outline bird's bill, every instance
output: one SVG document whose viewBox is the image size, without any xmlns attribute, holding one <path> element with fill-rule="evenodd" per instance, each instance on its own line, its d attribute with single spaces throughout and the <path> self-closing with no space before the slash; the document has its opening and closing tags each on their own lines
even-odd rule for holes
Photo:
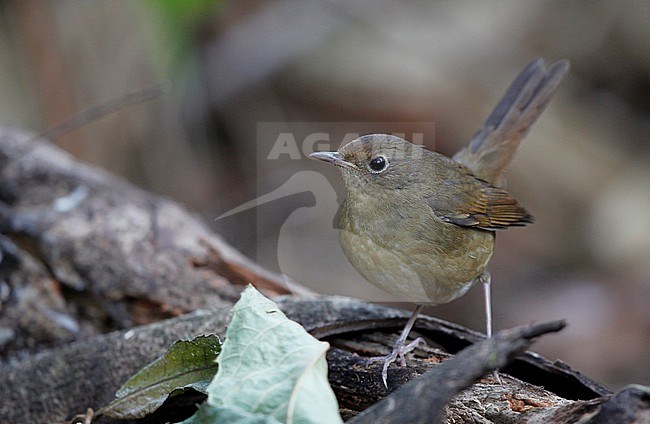
<svg viewBox="0 0 650 424">
<path fill-rule="evenodd" d="M 316 159 L 331 163 L 339 166 L 353 168 L 357 167 L 352 163 L 345 161 L 342 156 L 339 152 L 333 151 L 335 152 L 315 152 L 310 154 L 309 157 L 313 159 Z"/>
</svg>

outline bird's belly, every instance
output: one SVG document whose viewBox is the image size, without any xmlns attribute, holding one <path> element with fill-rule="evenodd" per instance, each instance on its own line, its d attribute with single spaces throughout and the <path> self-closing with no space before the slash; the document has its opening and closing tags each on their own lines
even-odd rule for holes
<svg viewBox="0 0 650 424">
<path fill-rule="evenodd" d="M 346 256 L 355 269 L 372 284 L 407 301 L 423 304 L 439 304 L 449 302 L 465 294 L 475 280 L 484 270 L 492 254 L 494 234 L 488 232 L 472 230 L 466 232 L 460 241 L 462 245 L 457 249 L 458 255 L 448 251 L 441 252 L 440 247 L 423 241 L 410 245 L 408 249 L 389 247 L 373 241 L 372 238 L 346 230 L 340 230 L 339 241 Z"/>
</svg>

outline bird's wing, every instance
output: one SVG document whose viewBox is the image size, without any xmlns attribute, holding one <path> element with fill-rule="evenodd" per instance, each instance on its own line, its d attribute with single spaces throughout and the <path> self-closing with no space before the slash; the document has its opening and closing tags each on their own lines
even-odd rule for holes
<svg viewBox="0 0 650 424">
<path fill-rule="evenodd" d="M 428 203 L 434 214 L 443 221 L 460 226 L 471 227 L 487 230 L 494 230 L 505 229 L 511 226 L 522 226 L 532 222 L 533 218 L 506 190 L 492 186 L 483 181 L 472 178 L 462 180 L 454 179 L 441 181 L 446 190 L 437 191 L 446 195 L 434 194 L 427 198 Z"/>
</svg>

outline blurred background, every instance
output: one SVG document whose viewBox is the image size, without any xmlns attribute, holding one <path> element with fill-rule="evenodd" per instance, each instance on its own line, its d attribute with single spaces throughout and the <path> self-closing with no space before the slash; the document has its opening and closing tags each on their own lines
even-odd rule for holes
<svg viewBox="0 0 650 424">
<path fill-rule="evenodd" d="M 491 266 L 496 329 L 566 317 L 570 325 L 563 333 L 542 339 L 534 348 L 551 359 L 559 358 L 614 389 L 629 383 L 650 384 L 650 36 L 650 2 L 476 1 L 229 1 L 175 0 L 139 1 L 7 0 L 0 2 L 0 125 L 21 127 L 46 136 L 78 158 L 115 172 L 140 186 L 184 203 L 243 253 L 317 292 L 348 295 L 381 302 L 397 301 L 364 282 L 348 264 L 337 245 L 333 216 L 344 195 L 336 170 L 304 158 L 310 151 L 338 147 L 358 133 L 393 132 L 450 156 L 466 143 L 519 71 L 534 58 L 543 57 L 550 63 L 566 57 L 573 69 L 518 154 L 507 175 L 509 189 L 536 217 L 536 225 L 500 233 Z M 427 309 L 427 313 L 484 331 L 482 293 L 478 287 L 453 303 Z M 214 220 L 232 209 L 255 199 L 257 206 Z M 101 117 L 112 106 L 119 111 Z"/>
</svg>

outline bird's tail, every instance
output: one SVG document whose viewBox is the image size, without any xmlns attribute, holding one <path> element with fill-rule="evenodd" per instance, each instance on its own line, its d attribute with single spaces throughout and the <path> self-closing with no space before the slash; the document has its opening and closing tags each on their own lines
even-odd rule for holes
<svg viewBox="0 0 650 424">
<path fill-rule="evenodd" d="M 468 145 L 455 154 L 453 158 L 466 166 L 478 177 L 496 186 L 502 186 L 504 182 L 502 172 L 510 162 L 521 141 L 527 134 L 532 126 L 542 113 L 569 69 L 569 62 L 565 60 L 558 61 L 547 69 L 542 59 L 537 59 L 528 65 L 517 77 L 512 83 L 503 97 L 490 115 L 474 135 Z"/>
</svg>

